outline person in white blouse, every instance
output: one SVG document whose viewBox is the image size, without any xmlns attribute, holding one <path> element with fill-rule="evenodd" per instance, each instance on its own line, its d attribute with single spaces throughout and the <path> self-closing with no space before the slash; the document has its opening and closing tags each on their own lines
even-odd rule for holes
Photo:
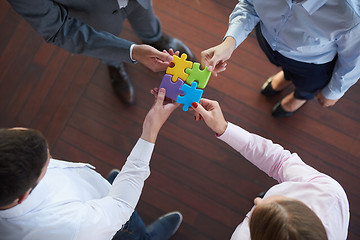
<svg viewBox="0 0 360 240">
<path fill-rule="evenodd" d="M 286 96 L 273 107 L 272 115 L 276 117 L 287 117 L 292 115 L 309 100 L 315 97 L 322 107 L 333 106 L 360 77 L 360 8 L 359 1 L 353 0 L 278 0 L 274 1 L 252 0 L 239 0 L 229 18 L 229 26 L 222 43 L 202 52 L 202 58 L 201 63 L 216 74 L 225 70 L 226 62 L 231 56 L 233 52 L 256 26 L 256 33 L 259 44 L 271 63 L 283 69 L 267 79 L 262 88 L 261 93 L 269 97 L 279 93 L 292 82 L 296 89 Z"/>
<path fill-rule="evenodd" d="M 246 216 L 242 223 L 238 225 L 230 240 L 280 240 L 295 239 L 318 240 L 345 240 L 347 237 L 350 217 L 348 200 L 345 191 L 337 181 L 330 177 L 305 164 L 296 153 L 292 153 L 269 140 L 245 130 L 225 120 L 218 102 L 206 99 L 201 99 L 200 104 L 192 103 L 195 111 L 195 120 L 204 119 L 205 123 L 215 132 L 217 137 L 228 144 L 257 167 L 279 182 L 268 190 L 262 199 L 258 197 L 254 199 L 254 206 Z"/>
<path fill-rule="evenodd" d="M 155 102 L 145 118 L 141 136 L 132 150 L 120 172 L 114 180 L 112 185 L 88 164 L 63 161 L 53 159 L 50 155 L 46 139 L 37 130 L 22 128 L 0 129 L 0 239 L 5 240 L 40 240 L 44 239 L 61 240 L 81 240 L 140 239 L 161 240 L 170 238 L 176 231 L 182 220 L 182 215 L 178 212 L 173 212 L 165 215 L 146 227 L 135 210 L 141 194 L 144 182 L 150 174 L 149 165 L 155 142 L 160 129 L 171 113 L 178 107 L 178 103 L 164 101 L 165 95 L 165 89 L 151 91 L 155 96 Z"/>
</svg>

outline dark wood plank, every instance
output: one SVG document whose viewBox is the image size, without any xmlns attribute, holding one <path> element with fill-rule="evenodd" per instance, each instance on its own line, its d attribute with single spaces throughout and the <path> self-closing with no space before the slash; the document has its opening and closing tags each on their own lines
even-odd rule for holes
<svg viewBox="0 0 360 240">
<path fill-rule="evenodd" d="M 38 64 L 45 66 L 49 64 L 50 59 L 52 56 L 56 48 L 56 46 L 48 44 L 45 42 L 43 42 L 41 46 L 35 56 L 33 61 Z M 59 68 L 62 66 L 60 65 L 58 68 Z"/>
<path fill-rule="evenodd" d="M 358 93 L 359 93 L 360 89 L 360 82 L 358 79 L 358 82 L 349 89 L 346 93 L 346 97 L 351 100 L 355 102 L 355 103 L 359 103 L 360 101 L 360 97 Z"/>
<path fill-rule="evenodd" d="M 103 173 L 107 173 L 111 171 L 111 170 L 116 167 L 100 159 L 96 158 L 88 153 L 83 151 L 76 146 L 73 145 L 73 142 L 67 142 L 63 140 L 59 140 L 54 148 L 52 148 L 51 154 L 53 158 L 60 160 L 63 160 L 77 162 L 85 162 L 89 163 L 95 167 L 97 171 Z M 104 177 L 106 177 L 106 174 L 104 174 Z"/>
<path fill-rule="evenodd" d="M 78 72 L 84 60 L 84 58 L 80 56 L 73 56 L 65 60 L 64 66 L 60 70 L 59 74 L 55 76 L 56 78 L 55 82 L 52 87 L 48 88 L 48 95 L 45 102 L 43 101 L 38 111 L 30 125 L 33 128 L 38 129 L 44 132 L 53 119 L 54 115 L 59 107 L 61 102 L 70 86 L 72 81 Z"/>
<path fill-rule="evenodd" d="M 46 100 L 51 97 L 49 91 L 55 83 L 55 81 L 65 62 L 67 58 L 68 54 L 63 50 L 57 49 L 54 55 L 51 60 L 47 62 L 46 66 L 47 66 L 42 75 L 38 74 L 40 78 L 33 90 L 31 95 L 28 99 L 26 104 L 21 111 L 17 117 L 16 121 L 17 125 L 30 126 L 32 121 L 36 117 L 44 102 L 48 102 Z M 50 110 L 47 114 L 51 115 Z"/>
<path fill-rule="evenodd" d="M 123 105 L 113 93 L 106 66 L 97 59 L 74 55 L 44 42 L 21 17 L 14 12 L 6 1 L 0 1 L 0 81 L 0 127 L 22 126 L 40 129 L 49 140 L 52 154 L 56 158 L 72 161 L 90 162 L 105 177 L 111 168 L 121 168 L 141 132 L 142 122 L 154 99 L 149 90 L 160 85 L 163 73 L 153 73 L 140 64 L 126 64 L 127 70 L 134 83 L 137 96 L 136 104 L 132 106 Z M 228 239 L 253 205 L 253 198 L 276 183 L 232 149 L 216 138 L 203 122 L 194 122 L 192 113 L 185 113 L 179 109 L 169 119 L 160 132 L 151 162 L 151 175 L 147 180 L 137 210 L 147 225 L 164 213 L 179 210 L 184 216 L 183 224 L 173 239 Z M 216 78 L 212 76 L 203 96 L 220 101 L 226 119 L 273 141 L 298 154 L 308 164 L 336 179 L 345 188 L 350 204 L 351 217 L 348 240 L 360 239 L 360 190 L 360 113 L 359 82 L 355 84 L 333 108 L 321 108 L 315 100 L 308 103 L 295 115 L 288 119 L 274 119 L 270 114 L 272 106 L 293 88 L 288 88 L 279 96 L 269 99 L 258 93 L 265 79 L 280 69 L 270 64 L 258 45 L 253 31 L 234 53 L 228 63 L 227 70 Z M 237 1 L 233 0 L 198 0 L 190 3 L 184 0 L 168 1 L 154 0 L 154 9 L 162 23 L 163 31 L 184 41 L 193 51 L 199 61 L 201 51 L 220 43 L 227 29 L 228 17 Z M 133 32 L 129 23 L 125 22 L 120 36 L 140 44 L 140 40 Z"/>
<path fill-rule="evenodd" d="M 0 41 L 0 51 L 2 52 L 10 40 L 12 36 L 15 31 L 16 27 L 21 20 L 14 11 L 10 10 L 9 9 L 8 3 L 6 3 L 4 7 L 5 8 L 1 10 L 0 15 L 1 19 L 6 18 L 6 21 L 1 21 L 0 25 L 0 29 L 2 29 L 2 37 Z"/>
<path fill-rule="evenodd" d="M 360 109 L 359 104 L 346 97 L 339 99 L 339 104 L 334 105 L 332 108 L 336 111 L 344 115 L 357 121 L 358 122 L 360 122 Z"/>
<path fill-rule="evenodd" d="M 16 117 L 23 108 L 32 92 L 45 68 L 37 64 L 31 62 L 26 68 L 23 74 L 18 78 L 27 79 L 27 81 L 21 81 L 21 84 L 15 85 L 14 86 L 12 97 L 10 99 L 6 104 L 6 108 L 3 108 L 2 114 L 7 115 L 13 124 L 16 122 Z M 9 89 L 9 92 L 13 91 Z M 10 121 L 8 124 L 11 125 Z"/>
<path fill-rule="evenodd" d="M 10 6 L 9 5 L 8 3 L 5 3 L 1 5 L 0 12 L 0 23 L 1 23 L 3 19 L 6 15 L 8 11 Z"/>
<path fill-rule="evenodd" d="M 68 87 L 67 91 L 61 103 L 60 104 L 58 109 L 54 115 L 52 121 L 49 126 L 45 133 L 47 136 L 49 143 L 51 144 L 55 143 L 58 137 L 62 130 L 65 126 L 67 121 L 74 110 L 78 101 L 79 100 L 86 85 L 89 81 L 96 67 L 99 63 L 99 60 L 92 58 L 86 58 L 77 75 L 74 76 L 74 81 Z"/>
<path fill-rule="evenodd" d="M 29 26 L 26 24 L 24 20 L 21 20 L 20 22 L 15 29 L 15 31 L 12 35 L 12 37 L 10 41 L 6 42 L 6 44 L 5 48 L 1 51 L 0 60 L 0 67 L 1 65 L 0 74 L 0 85 L 3 80 L 9 78 L 5 76 L 14 62 L 14 61 L 18 60 L 17 63 L 23 63 L 23 60 L 19 57 L 20 53 L 19 52 L 21 51 L 22 47 L 21 47 L 26 39 L 30 30 Z"/>
<path fill-rule="evenodd" d="M 26 47 L 23 47 L 16 58 L 16 62 L 12 64 L 3 79 L 10 79 L 10 81 L 0 81 L 0 88 L 4 90 L 0 97 L 0 114 L 7 114 L 4 111 L 6 107 L 10 104 L 11 98 L 16 97 L 16 90 L 19 85 L 24 84 L 26 77 L 27 71 L 31 70 L 31 65 L 32 65 L 31 61 L 33 56 L 37 50 L 41 43 L 41 39 L 40 39 L 35 35 L 33 33 L 29 33 L 27 37 Z M 14 119 L 9 118 L 13 121 Z M 10 123 L 6 123 L 7 125 Z"/>
<path fill-rule="evenodd" d="M 210 239 L 199 230 L 199 229 L 194 226 L 194 222 L 198 215 L 198 212 L 190 206 L 185 205 L 179 201 L 166 194 L 164 194 L 152 186 L 150 181 L 152 177 L 148 180 L 149 184 L 145 185 L 140 201 L 137 207 L 138 212 L 141 216 L 145 224 L 149 224 L 155 220 L 153 216 L 159 216 L 165 213 L 177 210 L 181 212 L 183 216 L 183 222 L 176 235 L 172 239 L 176 240 L 185 239 Z M 160 204 L 159 199 L 165 200 Z"/>
</svg>

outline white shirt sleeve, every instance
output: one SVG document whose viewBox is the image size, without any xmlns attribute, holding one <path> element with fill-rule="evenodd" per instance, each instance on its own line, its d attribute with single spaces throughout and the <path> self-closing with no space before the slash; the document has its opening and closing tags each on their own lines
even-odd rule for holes
<svg viewBox="0 0 360 240">
<path fill-rule="evenodd" d="M 133 63 L 137 63 L 137 60 L 134 60 L 133 57 L 133 49 L 136 44 L 132 44 L 130 47 L 130 58 Z"/>
<path fill-rule="evenodd" d="M 101 199 L 92 200 L 88 201 L 84 204 L 79 204 L 79 209 L 82 213 L 79 220 L 80 224 L 78 233 L 75 239 L 88 239 L 89 235 L 93 239 L 111 239 L 114 234 L 129 220 L 139 200 L 146 178 L 150 175 L 149 162 L 155 145 L 144 140 L 139 139 L 132 151 L 128 157 L 126 162 L 121 171 L 115 179 L 111 188 L 107 196 Z"/>
</svg>

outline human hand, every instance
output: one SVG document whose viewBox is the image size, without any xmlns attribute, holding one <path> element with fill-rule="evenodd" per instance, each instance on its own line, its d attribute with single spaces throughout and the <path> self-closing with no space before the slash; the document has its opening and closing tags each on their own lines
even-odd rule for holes
<svg viewBox="0 0 360 240">
<path fill-rule="evenodd" d="M 163 50 L 163 52 L 168 54 L 172 56 L 174 55 L 179 56 L 180 52 L 178 51 L 174 52 L 172 48 L 170 48 L 168 52 L 165 50 Z"/>
<path fill-rule="evenodd" d="M 334 105 L 339 99 L 333 99 L 335 100 L 329 99 L 327 99 L 321 92 L 320 90 L 315 96 L 315 97 L 319 103 L 322 107 L 329 107 Z"/>
<path fill-rule="evenodd" d="M 165 50 L 163 50 L 163 52 L 171 55 L 172 56 L 177 55 L 175 56 L 179 56 L 180 52 L 178 51 L 174 52 L 172 48 L 170 48 L 168 52 Z M 168 67 L 174 67 L 175 64 L 172 62 L 171 62 Z"/>
<path fill-rule="evenodd" d="M 155 101 L 152 107 L 147 114 L 143 123 L 143 129 L 141 137 L 142 139 L 152 143 L 155 143 L 158 134 L 162 126 L 170 115 L 180 104 L 168 99 L 165 99 L 165 89 L 163 88 L 159 89 L 155 88 L 150 91 L 155 97 Z"/>
<path fill-rule="evenodd" d="M 212 72 L 214 76 L 217 76 L 217 74 L 226 70 L 226 65 L 227 65 L 226 61 L 230 58 L 236 46 L 236 42 L 234 38 L 230 37 L 227 37 L 222 43 L 216 46 L 201 52 L 201 64 L 204 69 L 207 65 L 208 70 Z"/>
<path fill-rule="evenodd" d="M 173 59 L 172 55 L 176 55 L 176 51 L 175 54 L 171 48 L 168 53 L 165 49 L 162 53 L 153 47 L 149 45 L 143 44 L 140 45 L 135 45 L 132 52 L 132 58 L 137 61 L 141 63 L 147 67 L 154 72 L 163 71 L 165 71 L 168 66 L 169 66 Z"/>
<path fill-rule="evenodd" d="M 193 101 L 192 106 L 195 111 L 195 120 L 199 120 L 204 119 L 204 120 L 208 127 L 212 129 L 217 135 L 222 135 L 225 131 L 227 127 L 228 124 L 223 115 L 219 104 L 217 101 L 210 100 L 208 99 L 202 98 L 199 103 L 194 102 Z"/>
</svg>

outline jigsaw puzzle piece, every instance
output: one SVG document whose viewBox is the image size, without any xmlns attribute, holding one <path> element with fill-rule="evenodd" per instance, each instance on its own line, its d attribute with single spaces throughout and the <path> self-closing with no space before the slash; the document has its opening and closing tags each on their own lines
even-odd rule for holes
<svg viewBox="0 0 360 240">
<path fill-rule="evenodd" d="M 207 70 L 207 68 L 206 66 L 204 70 L 200 70 L 200 63 L 194 63 L 192 69 L 189 68 L 184 71 L 188 74 L 189 74 L 188 78 L 186 80 L 187 83 L 191 85 L 194 82 L 192 81 L 197 81 L 198 83 L 198 87 L 203 89 L 204 88 L 205 88 L 207 84 L 211 74 L 211 72 Z"/>
<path fill-rule="evenodd" d="M 165 74 L 163 78 L 160 86 L 159 89 L 161 88 L 165 88 L 166 89 L 166 93 L 165 96 L 172 99 L 176 101 L 179 94 L 185 95 L 184 91 L 180 90 L 184 82 L 179 79 L 174 83 L 171 79 L 173 75 Z"/>
<path fill-rule="evenodd" d="M 174 67 L 168 67 L 166 71 L 166 75 L 167 74 L 173 75 L 172 80 L 174 82 L 176 82 L 178 78 L 179 78 L 184 81 L 188 78 L 188 74 L 186 72 L 185 74 L 185 69 L 190 68 L 192 68 L 193 64 L 193 62 L 185 60 L 187 59 L 187 54 L 183 53 L 180 59 L 178 56 L 174 55 L 173 54 L 173 59 Z"/>
<path fill-rule="evenodd" d="M 197 89 L 198 84 L 196 83 L 198 82 L 194 82 L 191 84 L 191 88 L 189 85 L 185 84 L 181 87 L 181 91 L 182 89 L 185 93 L 183 96 L 179 95 L 176 101 L 179 103 L 184 104 L 183 109 L 183 111 L 188 111 L 189 107 L 191 106 L 193 102 L 199 102 L 203 93 L 203 90 Z"/>
</svg>

